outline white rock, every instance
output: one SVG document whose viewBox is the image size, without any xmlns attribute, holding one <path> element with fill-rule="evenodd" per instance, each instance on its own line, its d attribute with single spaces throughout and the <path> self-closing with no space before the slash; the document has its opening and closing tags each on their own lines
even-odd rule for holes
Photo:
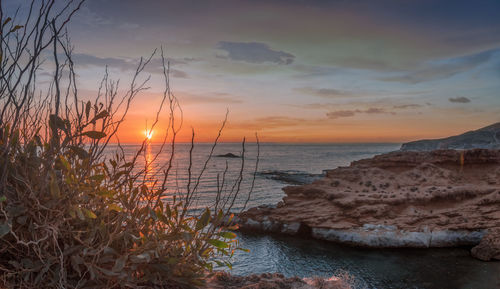
<svg viewBox="0 0 500 289">
<path fill-rule="evenodd" d="M 365 224 L 362 228 L 344 230 L 334 229 L 312 228 L 312 235 L 314 238 L 343 243 L 372 247 L 412 247 L 416 248 L 473 245 L 478 244 L 485 233 L 485 230 L 475 231 L 459 230 L 455 231 L 451 230 L 431 231 L 427 228 L 420 232 L 400 230 L 393 226 L 375 225 Z"/>
</svg>

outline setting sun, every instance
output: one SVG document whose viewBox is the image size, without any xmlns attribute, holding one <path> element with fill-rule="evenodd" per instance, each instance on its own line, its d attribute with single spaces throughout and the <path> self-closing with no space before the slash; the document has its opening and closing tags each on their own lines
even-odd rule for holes
<svg viewBox="0 0 500 289">
<path fill-rule="evenodd" d="M 147 140 L 151 140 L 153 135 L 153 131 L 151 130 L 145 130 L 144 133 L 146 137 Z"/>
</svg>

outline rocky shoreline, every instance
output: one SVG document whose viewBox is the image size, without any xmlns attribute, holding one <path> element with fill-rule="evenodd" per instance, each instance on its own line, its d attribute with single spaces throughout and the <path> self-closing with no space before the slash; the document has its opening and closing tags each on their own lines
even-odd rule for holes
<svg viewBox="0 0 500 289">
<path fill-rule="evenodd" d="M 426 152 L 397 151 L 354 162 L 349 166 L 327 171 L 325 177 L 310 184 L 298 186 L 289 186 L 284 188 L 286 195 L 281 203 L 274 206 L 263 206 L 249 209 L 238 216 L 238 222 L 241 230 L 251 230 L 304 236 L 352 245 L 378 248 L 395 247 L 427 248 L 434 247 L 476 246 L 472 251 L 473 255 L 482 260 L 500 259 L 500 249 L 498 229 L 500 225 L 500 150 L 474 149 L 465 151 L 447 150 L 438 150 Z"/>
<path fill-rule="evenodd" d="M 288 278 L 281 274 L 277 273 L 272 273 L 256 274 L 245 276 L 235 276 L 225 272 L 218 272 L 208 279 L 204 288 L 211 289 L 351 289 L 356 287 L 352 285 L 355 283 L 352 277 L 346 275 L 337 277 L 334 276 L 326 279 L 317 277 L 313 278 L 306 278 L 292 277 Z"/>
</svg>

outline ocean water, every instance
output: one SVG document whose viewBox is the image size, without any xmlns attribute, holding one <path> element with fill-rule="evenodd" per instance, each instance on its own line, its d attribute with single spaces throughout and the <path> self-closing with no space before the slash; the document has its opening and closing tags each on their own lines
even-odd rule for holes
<svg viewBox="0 0 500 289">
<path fill-rule="evenodd" d="M 487 263 L 470 258 L 469 248 L 437 249 L 414 249 L 384 250 L 347 247 L 321 241 L 286 236 L 237 233 L 242 248 L 250 249 L 250 254 L 238 250 L 232 260 L 233 266 L 232 273 L 238 275 L 271 272 L 278 272 L 288 276 L 298 276 L 303 277 L 318 276 L 329 277 L 336 274 L 350 274 L 360 288 L 476 288 L 481 289 L 500 288 L 500 262 Z M 239 195 L 232 210 L 242 210 L 253 182 L 253 188 L 247 207 L 278 203 L 284 195 L 282 188 L 286 186 L 309 182 L 321 176 L 324 170 L 348 165 L 352 161 L 399 149 L 400 144 L 284 144 L 268 143 L 260 144 L 260 154 L 255 182 L 253 178 L 257 159 L 257 146 L 252 143 L 245 145 L 245 157 L 242 170 L 242 158 L 217 157 L 229 153 L 240 156 L 243 151 L 242 144 L 232 143 L 221 143 L 214 149 L 214 157 L 205 165 L 207 170 L 202 170 L 211 148 L 211 144 L 196 144 L 192 154 L 191 189 L 202 172 L 197 191 L 197 196 L 194 206 L 197 210 L 213 205 L 219 176 L 219 188 L 226 166 L 228 167 L 222 191 L 228 193 L 239 186 Z M 190 144 L 178 144 L 175 149 L 175 156 L 169 180 L 170 191 L 167 198 L 174 194 L 182 194 L 189 182 L 188 172 Z M 146 171 L 151 182 L 164 170 L 170 155 L 170 148 L 152 144 L 146 148 L 146 152 L 140 160 Z M 139 147 L 135 145 L 123 145 L 127 157 L 132 157 Z M 243 180 L 240 185 L 237 180 L 241 169 Z M 109 146 L 109 153 L 117 147 Z"/>
<path fill-rule="evenodd" d="M 324 170 L 348 165 L 351 161 L 369 157 L 378 154 L 399 149 L 400 144 L 288 144 L 262 143 L 259 147 L 254 143 L 247 143 L 245 147 L 245 154 L 243 173 L 243 180 L 240 185 L 240 193 L 234 205 L 234 211 L 242 209 L 253 183 L 253 188 L 248 206 L 252 207 L 265 204 L 275 204 L 281 200 L 284 195 L 282 188 L 286 185 L 299 184 L 303 182 L 309 182 L 316 178 L 320 177 Z M 236 158 L 218 157 L 228 153 L 241 156 L 244 150 L 241 143 L 221 143 L 216 146 L 212 158 L 207 164 L 200 181 L 198 188 L 198 202 L 194 205 L 200 209 L 213 203 L 217 186 L 217 174 L 221 179 L 227 164 L 228 168 L 226 175 L 225 190 L 230 191 L 237 180 L 242 166 L 242 158 Z M 173 165 L 169 179 L 170 197 L 174 193 L 183 194 L 188 182 L 188 173 L 190 144 L 181 144 L 176 145 Z M 157 144 L 151 144 L 145 149 L 146 153 L 138 159 L 148 172 L 148 177 L 152 180 L 161 176 L 170 157 L 170 146 L 162 147 Z M 192 174 L 191 189 L 198 178 L 213 144 L 201 143 L 195 145 L 192 155 Z M 139 147 L 138 145 L 122 145 L 127 158 L 132 158 Z M 255 181 L 253 181 L 257 159 L 259 149 L 258 167 Z M 109 146 L 108 152 L 114 151 L 117 147 Z"/>
</svg>

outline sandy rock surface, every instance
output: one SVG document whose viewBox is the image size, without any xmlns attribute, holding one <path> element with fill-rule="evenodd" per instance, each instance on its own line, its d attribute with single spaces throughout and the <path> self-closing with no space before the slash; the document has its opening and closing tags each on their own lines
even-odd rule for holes
<svg viewBox="0 0 500 289">
<path fill-rule="evenodd" d="M 496 260 L 500 260 L 500 228 L 489 230 L 489 232 L 484 237 L 478 245 L 472 248 L 471 252 L 473 256 L 481 260 L 485 261 Z"/>
<path fill-rule="evenodd" d="M 316 238 L 358 245 L 377 247 L 441 247 L 463 245 L 477 245 L 488 231 L 500 227 L 500 150 L 473 149 L 464 151 L 442 150 L 427 152 L 393 152 L 354 162 L 349 166 L 328 171 L 326 177 L 307 185 L 285 187 L 286 198 L 274 207 L 253 208 L 239 215 L 242 229 L 277 232 L 289 234 L 302 234 Z"/>
</svg>

